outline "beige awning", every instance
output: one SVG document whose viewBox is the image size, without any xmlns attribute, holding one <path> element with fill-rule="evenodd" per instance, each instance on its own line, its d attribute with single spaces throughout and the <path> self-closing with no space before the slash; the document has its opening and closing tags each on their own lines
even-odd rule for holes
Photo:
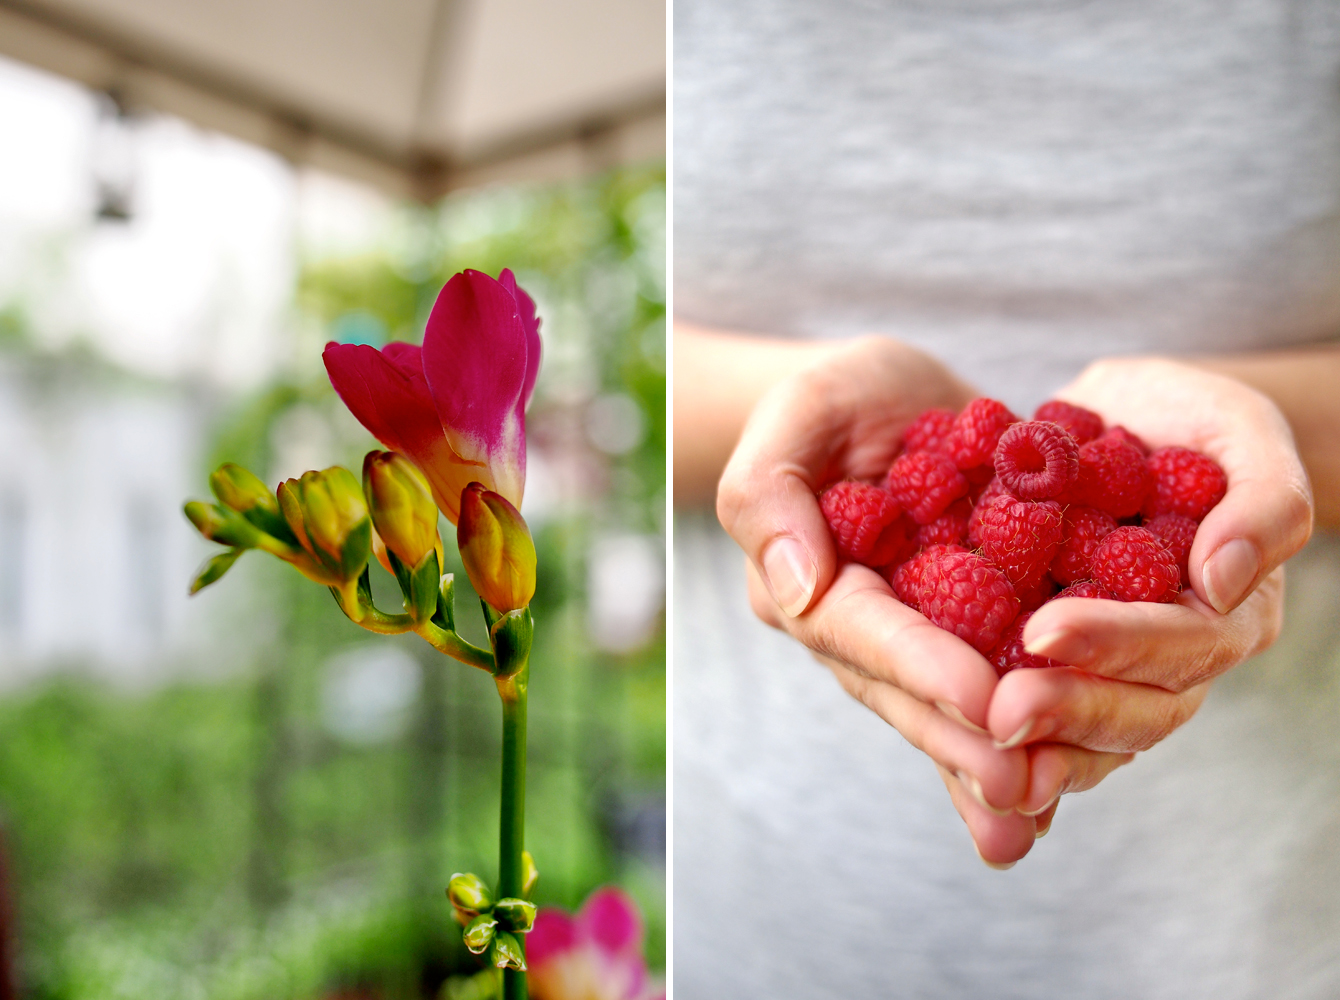
<svg viewBox="0 0 1340 1000">
<path fill-rule="evenodd" d="M 496 179 L 564 177 L 663 155 L 665 148 L 665 6 L 662 0 L 79 0 L 0 0 L 0 53 L 110 92 L 125 107 L 163 110 L 275 150 L 294 162 L 359 178 L 394 193 L 429 199 L 455 187 Z"/>
</svg>

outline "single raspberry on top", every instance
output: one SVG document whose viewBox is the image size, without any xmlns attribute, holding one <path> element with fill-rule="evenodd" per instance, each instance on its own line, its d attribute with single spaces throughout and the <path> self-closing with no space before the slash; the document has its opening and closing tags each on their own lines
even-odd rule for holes
<svg viewBox="0 0 1340 1000">
<path fill-rule="evenodd" d="M 1112 531 L 1098 545 L 1092 559 L 1094 580 L 1119 600 L 1170 603 L 1176 601 L 1180 590 L 1180 575 L 1174 556 L 1156 536 L 1144 528 L 1125 526 Z"/>
<path fill-rule="evenodd" d="M 1091 599 L 1097 599 L 1118 600 L 1115 596 L 1104 589 L 1095 581 L 1090 579 L 1077 582 L 1067 587 L 1057 594 L 1053 599 L 1075 597 Z"/>
<path fill-rule="evenodd" d="M 1099 542 L 1118 526 L 1115 518 L 1103 511 L 1089 507 L 1073 505 L 1064 510 L 1062 540 L 1051 566 L 1051 575 L 1060 583 L 1071 584 L 1091 577 L 1091 558 Z"/>
<path fill-rule="evenodd" d="M 1150 449 L 1147 444 L 1139 437 L 1121 425 L 1114 425 L 1106 430 L 1102 436 L 1119 440 L 1131 445 L 1139 450 L 1142 454 L 1148 456 Z"/>
<path fill-rule="evenodd" d="M 1055 660 L 1027 652 L 1024 647 L 1023 631 L 1033 612 L 1021 612 L 1021 614 L 1005 631 L 1002 637 L 987 657 L 996 669 L 999 677 L 1013 669 L 1058 667 L 1066 665 Z"/>
<path fill-rule="evenodd" d="M 842 481 L 827 488 L 819 497 L 820 507 L 832 532 L 840 557 L 876 568 L 891 562 L 908 540 L 908 525 L 901 517 L 902 509 L 892 495 L 879 487 L 856 481 Z"/>
<path fill-rule="evenodd" d="M 909 452 L 924 451 L 942 451 L 944 440 L 954 423 L 957 414 L 947 409 L 933 408 L 922 412 L 905 431 L 903 437 L 904 449 Z"/>
<path fill-rule="evenodd" d="M 1025 501 L 1003 494 L 979 509 L 981 513 L 978 529 L 979 546 L 983 555 L 1002 570 L 1019 591 L 1026 591 L 1038 585 L 1046 574 L 1054 558 L 1062 537 L 1062 508 L 1054 501 Z"/>
<path fill-rule="evenodd" d="M 1025 590 L 1015 589 L 1020 601 L 1020 613 L 1030 613 L 1049 601 L 1055 594 L 1058 588 L 1054 580 L 1049 576 L 1044 576 L 1038 584 Z"/>
<path fill-rule="evenodd" d="M 917 528 L 913 541 L 920 547 L 928 547 L 933 545 L 954 544 L 962 545 L 967 539 L 969 520 L 973 509 L 968 499 L 964 496 L 950 504 L 941 515 L 934 520 Z"/>
<path fill-rule="evenodd" d="M 994 456 L 996 474 L 1007 489 L 1020 499 L 1037 500 L 1055 497 L 1075 481 L 1078 474 L 1078 445 L 1068 431 L 1058 423 L 1042 420 L 1013 423 L 1001 434 Z"/>
<path fill-rule="evenodd" d="M 932 562 L 951 552 L 967 552 L 968 550 L 958 544 L 930 546 L 911 558 L 897 566 L 887 577 L 898 599 L 908 606 L 920 611 L 920 594 L 925 568 Z"/>
<path fill-rule="evenodd" d="M 972 552 L 947 552 L 932 560 L 924 567 L 919 597 L 920 611 L 935 625 L 953 633 L 984 654 L 994 647 L 1005 630 L 1018 614 L 1019 602 L 1012 585 L 1004 573 L 982 556 Z"/>
<path fill-rule="evenodd" d="M 927 524 L 939 517 L 950 504 L 968 492 L 968 483 L 953 461 L 943 454 L 934 452 L 905 452 L 895 460 L 886 478 L 885 487 L 918 524 Z"/>
<path fill-rule="evenodd" d="M 1082 445 L 1104 433 L 1104 422 L 1099 414 L 1081 407 L 1057 400 L 1052 400 L 1039 405 L 1033 416 L 1033 420 L 1054 422 L 1065 428 L 1074 438 L 1078 445 Z"/>
<path fill-rule="evenodd" d="M 1011 495 L 999 478 L 995 477 L 983 488 L 973 502 L 974 506 L 969 519 L 968 537 L 970 544 L 974 547 L 979 546 L 981 542 L 980 535 L 981 518 L 987 505 L 995 498 L 1002 495 Z"/>
<path fill-rule="evenodd" d="M 1061 502 L 1098 508 L 1118 519 L 1130 517 L 1138 513 L 1152 486 L 1153 479 L 1144 457 L 1136 447 L 1116 438 L 1104 436 L 1082 446 L 1079 450 L 1079 471 L 1075 482 L 1058 497 Z"/>
<path fill-rule="evenodd" d="M 1148 518 L 1169 513 L 1178 514 L 1200 522 L 1225 495 L 1227 486 L 1226 476 L 1218 464 L 1201 453 L 1183 447 L 1166 447 L 1154 451 L 1147 460 L 1155 483 L 1143 506 L 1143 513 Z"/>
<path fill-rule="evenodd" d="M 956 419 L 944 442 L 944 449 L 953 459 L 960 470 L 967 470 L 991 464 L 1000 436 L 1009 425 L 1019 420 L 1003 403 L 987 398 L 978 398 L 969 403 Z"/>
<path fill-rule="evenodd" d="M 1189 518 L 1176 514 L 1161 514 L 1145 522 L 1143 526 L 1161 540 L 1173 555 L 1178 565 L 1181 577 L 1181 584 L 1184 588 L 1188 583 L 1188 559 L 1198 526 L 1197 522 Z"/>
</svg>

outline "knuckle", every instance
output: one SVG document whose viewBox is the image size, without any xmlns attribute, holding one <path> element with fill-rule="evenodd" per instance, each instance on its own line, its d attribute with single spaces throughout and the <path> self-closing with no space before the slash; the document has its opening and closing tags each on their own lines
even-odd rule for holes
<svg viewBox="0 0 1340 1000">
<path fill-rule="evenodd" d="M 1289 527 L 1287 535 L 1289 550 L 1282 555 L 1286 558 L 1299 550 L 1311 536 L 1314 519 L 1314 504 L 1310 487 L 1305 480 L 1287 483 L 1280 519 Z"/>
<path fill-rule="evenodd" d="M 734 531 L 748 507 L 751 492 L 746 488 L 744 475 L 733 459 L 728 465 L 719 482 L 716 501 L 716 513 L 719 521 L 728 534 L 734 535 Z"/>
</svg>

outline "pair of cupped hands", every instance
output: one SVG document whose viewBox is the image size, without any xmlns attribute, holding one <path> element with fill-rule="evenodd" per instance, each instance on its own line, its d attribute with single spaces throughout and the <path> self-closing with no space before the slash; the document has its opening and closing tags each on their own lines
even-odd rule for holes
<svg viewBox="0 0 1340 1000">
<path fill-rule="evenodd" d="M 1216 459 L 1227 475 L 1228 493 L 1200 524 L 1189 558 L 1190 588 L 1175 604 L 1122 603 L 1087 599 L 1056 600 L 1036 611 L 1023 632 L 1028 649 L 1072 666 L 1011 671 L 1002 677 L 974 648 L 899 602 L 882 576 L 863 565 L 840 564 L 815 492 L 839 478 L 879 480 L 893 461 L 903 429 L 927 407 L 959 408 L 979 394 L 927 354 L 885 338 L 867 338 L 843 346 L 772 388 L 754 409 L 719 484 L 717 508 L 722 525 L 747 553 L 750 602 L 757 616 L 805 644 L 851 694 L 933 760 L 984 862 L 1008 868 L 1049 830 L 1061 794 L 1089 789 L 1192 718 L 1214 678 L 1272 644 L 1281 629 L 1285 561 L 1307 542 L 1313 523 L 1312 493 L 1287 422 L 1269 398 L 1235 380 L 1166 359 L 1103 360 L 1093 364 L 1054 397 L 1088 408 L 1136 433 L 1152 447 L 1180 444 Z"/>
</svg>

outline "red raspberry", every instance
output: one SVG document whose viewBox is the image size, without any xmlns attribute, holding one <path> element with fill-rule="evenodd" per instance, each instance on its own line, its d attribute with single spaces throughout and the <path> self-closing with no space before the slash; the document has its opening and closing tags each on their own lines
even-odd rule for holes
<svg viewBox="0 0 1340 1000">
<path fill-rule="evenodd" d="M 986 398 L 978 398 L 969 403 L 959 415 L 944 442 L 944 449 L 954 460 L 959 469 L 967 470 L 991 463 L 1000 437 L 1007 426 L 1018 421 L 1017 417 L 998 401 Z"/>
<path fill-rule="evenodd" d="M 1054 501 L 1022 501 L 1006 494 L 993 500 L 982 509 L 978 532 L 982 554 L 1004 572 L 1019 591 L 1026 591 L 1038 585 L 1053 561 L 1062 536 L 1062 508 Z"/>
<path fill-rule="evenodd" d="M 1004 573 L 981 556 L 972 552 L 947 552 L 925 565 L 919 597 L 922 613 L 937 626 L 953 633 L 984 654 L 996 645 L 1004 631 L 1018 614 L 1019 602 L 1012 585 Z"/>
<path fill-rule="evenodd" d="M 1142 454 L 1147 456 L 1150 450 L 1143 440 L 1123 426 L 1115 425 L 1105 432 L 1103 436 L 1112 439 L 1120 440 L 1137 448 Z"/>
<path fill-rule="evenodd" d="M 939 517 L 952 502 L 968 492 L 968 482 L 950 459 L 943 454 L 931 452 L 909 452 L 899 456 L 893 464 L 887 476 L 885 487 L 918 524 L 927 524 Z"/>
<path fill-rule="evenodd" d="M 1188 583 L 1188 559 L 1198 526 L 1194 520 L 1177 514 L 1161 514 L 1147 521 L 1143 526 L 1161 540 L 1173 555 L 1178 565 L 1181 576 L 1181 584 L 1184 588 Z"/>
<path fill-rule="evenodd" d="M 995 472 L 1005 487 L 1020 499 L 1032 500 L 1047 499 L 1057 496 L 1076 479 L 1078 472 L 1078 445 L 1066 429 L 1057 423 L 1039 420 L 1011 424 L 1001 435 L 994 457 Z"/>
<path fill-rule="evenodd" d="M 1058 497 L 1061 502 L 1098 508 L 1118 519 L 1130 517 L 1138 512 L 1152 486 L 1152 476 L 1141 453 L 1133 446 L 1115 438 L 1103 437 L 1082 446 L 1079 450 L 1079 474 L 1073 485 Z"/>
<path fill-rule="evenodd" d="M 1099 414 L 1081 407 L 1057 400 L 1051 400 L 1039 406 L 1032 417 L 1035 421 L 1053 421 L 1065 428 L 1072 436 L 1078 445 L 1082 445 L 1104 433 L 1104 422 Z"/>
<path fill-rule="evenodd" d="M 1030 613 L 1052 598 L 1058 588 L 1055 582 L 1048 576 L 1044 576 L 1040 583 L 1030 589 L 1016 592 L 1020 600 L 1021 614 L 1026 612 Z"/>
<path fill-rule="evenodd" d="M 1100 540 L 1117 527 L 1117 521 L 1109 514 L 1095 508 L 1080 506 L 1071 506 L 1064 512 L 1061 544 L 1051 565 L 1051 575 L 1062 584 L 1071 584 L 1091 577 L 1091 557 Z"/>
<path fill-rule="evenodd" d="M 1143 513 L 1149 518 L 1168 513 L 1179 514 L 1198 522 L 1224 497 L 1227 486 L 1226 476 L 1218 464 L 1206 456 L 1186 448 L 1168 447 L 1154 451 L 1148 458 L 1148 466 L 1154 478 L 1154 485 L 1143 505 Z"/>
<path fill-rule="evenodd" d="M 974 508 L 969 520 L 968 536 L 970 544 L 974 547 L 981 546 L 980 525 L 985 506 L 992 500 L 1001 495 L 1011 495 L 997 477 L 992 479 L 980 492 L 974 501 Z"/>
<path fill-rule="evenodd" d="M 966 497 L 955 501 L 935 520 L 917 528 L 914 538 L 915 544 L 919 547 L 928 547 L 933 545 L 954 544 L 962 545 L 967 540 L 968 524 L 972 511 L 972 507 Z"/>
<path fill-rule="evenodd" d="M 954 423 L 956 416 L 951 410 L 935 408 L 924 411 L 908 427 L 903 436 L 903 442 L 906 452 L 926 451 L 942 451 L 944 440 Z"/>
<path fill-rule="evenodd" d="M 1074 597 L 1092 599 L 1101 599 L 1116 600 L 1116 597 L 1104 589 L 1095 581 L 1090 579 L 1077 582 L 1066 588 L 1056 595 L 1054 599 Z"/>
<path fill-rule="evenodd" d="M 993 465 L 987 464 L 968 469 L 962 471 L 970 485 L 970 489 L 984 487 L 995 477 Z"/>
<path fill-rule="evenodd" d="M 1156 536 L 1144 528 L 1128 526 L 1116 528 L 1101 541 L 1092 556 L 1093 578 L 1119 600 L 1170 603 L 1176 601 L 1179 591 L 1179 572 L 1173 555 Z"/>
<path fill-rule="evenodd" d="M 920 591 L 925 568 L 932 562 L 951 552 L 968 552 L 961 545 L 933 545 L 898 566 L 887 577 L 898 599 L 907 606 L 920 610 Z"/>
<path fill-rule="evenodd" d="M 876 567 L 887 564 L 908 541 L 908 525 L 901 517 L 902 509 L 892 495 L 879 487 L 856 481 L 843 481 L 830 486 L 819 497 L 820 506 L 832 533 L 840 556 L 848 560 Z"/>
<path fill-rule="evenodd" d="M 1032 611 L 1021 614 L 1005 631 L 1001 639 L 987 657 L 996 669 L 998 676 L 1002 676 L 1011 670 L 1021 668 L 1044 668 L 1065 666 L 1059 661 L 1029 653 L 1024 648 L 1023 630 L 1027 622 L 1031 617 Z"/>
</svg>

